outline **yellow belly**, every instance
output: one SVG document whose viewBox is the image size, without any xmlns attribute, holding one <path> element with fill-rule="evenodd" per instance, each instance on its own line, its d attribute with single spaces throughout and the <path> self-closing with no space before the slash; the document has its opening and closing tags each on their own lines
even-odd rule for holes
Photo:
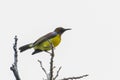
<svg viewBox="0 0 120 80">
<path fill-rule="evenodd" d="M 50 43 L 47 41 L 44 42 L 40 44 L 35 46 L 34 49 L 46 50 L 47 51 L 51 49 L 50 47 Z M 54 47 L 58 46 L 61 40 L 61 39 L 60 35 L 57 35 L 57 36 L 51 39 L 48 40 L 51 42 L 53 42 L 51 43 L 55 46 Z"/>
</svg>

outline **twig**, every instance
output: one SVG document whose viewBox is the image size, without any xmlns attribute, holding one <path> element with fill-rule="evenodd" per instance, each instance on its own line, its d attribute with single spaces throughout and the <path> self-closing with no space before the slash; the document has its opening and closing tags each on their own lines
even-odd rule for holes
<svg viewBox="0 0 120 80">
<path fill-rule="evenodd" d="M 45 51 L 45 52 L 49 53 L 51 57 L 50 58 L 50 72 L 48 74 L 47 72 L 43 66 L 42 67 L 42 63 L 39 59 L 38 62 L 39 62 L 42 69 L 46 75 L 47 76 L 47 80 L 55 80 L 57 77 L 60 70 L 60 68 L 58 71 L 56 77 L 55 75 L 55 79 L 53 79 L 53 68 L 54 70 L 55 66 L 53 66 L 54 52 L 54 44 L 53 46 L 52 41 L 51 43 L 49 39 L 48 41 L 50 45 L 50 47 L 52 51 L 51 52 Z"/>
<path fill-rule="evenodd" d="M 16 79 L 17 80 L 21 80 L 19 75 L 17 65 L 18 60 L 17 57 L 18 59 L 17 48 L 17 41 L 18 39 L 16 35 L 14 39 L 15 39 L 15 44 L 14 42 L 13 48 L 15 53 L 14 54 L 14 62 L 10 68 L 10 70 L 12 70 L 14 75 Z"/>
<path fill-rule="evenodd" d="M 72 79 L 70 80 L 76 79 L 80 79 L 84 77 L 87 77 L 89 75 L 87 74 L 85 75 L 84 75 L 76 77 L 71 77 L 60 79 L 61 80 L 67 80 Z"/>
<path fill-rule="evenodd" d="M 52 42 L 51 43 L 49 39 L 48 41 L 50 45 L 51 50 L 52 50 L 50 62 L 50 80 L 53 80 L 53 65 L 54 53 L 54 46 Z"/>
<path fill-rule="evenodd" d="M 45 51 L 50 54 L 51 58 L 50 56 L 50 72 L 48 74 L 45 69 L 42 65 L 42 63 L 39 59 L 38 61 L 40 64 L 42 69 L 46 75 L 47 76 L 47 80 L 56 80 L 56 79 L 59 75 L 59 73 L 61 69 L 61 67 L 59 67 L 58 71 L 57 69 L 57 74 L 56 74 L 54 78 L 53 76 L 53 68 L 54 70 L 55 66 L 53 66 L 54 52 L 54 46 L 52 42 L 51 43 L 49 39 L 48 41 L 50 45 L 51 51 L 53 52 L 49 52 Z M 87 75 L 88 74 L 76 77 L 71 77 L 60 79 L 58 80 L 67 80 L 80 79 L 84 77 L 85 77 L 89 76 Z"/>
<path fill-rule="evenodd" d="M 56 75 L 53 79 L 53 80 L 57 80 L 56 79 L 59 75 L 59 73 L 62 67 L 59 67 L 59 68 Z"/>
<path fill-rule="evenodd" d="M 43 66 L 41 61 L 39 59 L 38 61 L 40 64 L 40 66 L 46 75 L 47 79 L 49 79 L 49 77 L 47 73 L 47 72 Z"/>
</svg>

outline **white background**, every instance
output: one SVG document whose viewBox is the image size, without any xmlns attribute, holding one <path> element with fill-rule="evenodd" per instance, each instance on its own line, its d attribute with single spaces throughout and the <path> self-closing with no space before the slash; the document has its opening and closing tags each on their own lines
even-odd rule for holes
<svg viewBox="0 0 120 80">
<path fill-rule="evenodd" d="M 56 67 L 55 72 L 61 65 L 62 67 L 58 79 L 71 76 L 78 76 L 86 74 L 89 74 L 89 76 L 85 78 L 81 79 L 82 80 L 119 80 L 120 68 L 120 60 L 119 56 L 120 52 L 120 4 L 119 0 L 1 0 L 0 3 L 0 59 L 0 80 L 13 80 L 15 79 L 13 73 L 9 69 L 13 62 L 13 54 L 14 52 L 12 48 L 14 41 L 14 36 L 17 35 L 19 40 L 18 41 L 18 47 L 28 43 L 33 42 L 41 36 L 42 36 L 47 33 L 52 31 L 57 27 L 61 26 L 65 28 L 72 28 L 72 30 L 64 33 L 62 36 L 62 41 L 60 45 L 55 49 L 55 56 L 54 63 Z M 47 71 L 49 71 L 49 55 L 44 52 L 37 54 L 32 56 L 33 49 L 31 49 L 19 54 L 19 60 L 18 65 L 19 71 L 21 78 L 21 80 L 41 80 L 46 77 L 44 73 L 41 69 L 39 64 L 37 61 L 38 59 L 43 61 L 43 64 Z"/>
</svg>

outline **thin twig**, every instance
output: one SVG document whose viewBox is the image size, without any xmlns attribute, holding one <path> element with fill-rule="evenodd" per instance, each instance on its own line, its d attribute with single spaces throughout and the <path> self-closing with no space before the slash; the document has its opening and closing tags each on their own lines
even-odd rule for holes
<svg viewBox="0 0 120 80">
<path fill-rule="evenodd" d="M 49 79 L 49 77 L 47 73 L 47 72 L 43 66 L 41 61 L 39 59 L 38 61 L 40 64 L 40 66 L 46 75 L 47 79 Z"/>
<path fill-rule="evenodd" d="M 87 74 L 85 75 L 84 75 L 76 77 L 71 77 L 60 79 L 61 80 L 69 80 L 72 79 L 70 80 L 76 79 L 80 79 L 88 76 L 88 74 Z"/>
<path fill-rule="evenodd" d="M 48 41 L 50 45 L 51 50 L 52 50 L 50 62 L 50 80 L 53 80 L 53 65 L 54 53 L 54 46 L 52 42 L 51 43 L 49 39 Z"/>
<path fill-rule="evenodd" d="M 50 58 L 50 72 L 48 74 L 47 72 L 43 66 L 42 67 L 42 63 L 39 59 L 38 62 L 39 62 L 42 69 L 46 75 L 47 76 L 47 80 L 53 80 L 53 68 L 54 70 L 55 66 L 53 66 L 54 52 L 54 44 L 53 46 L 52 41 L 51 43 L 49 39 L 48 41 L 50 45 L 50 49 L 51 47 L 52 52 L 44 51 L 48 53 L 49 53 L 51 57 Z"/>
<path fill-rule="evenodd" d="M 14 75 L 16 79 L 17 80 L 21 80 L 19 75 L 17 65 L 18 60 L 17 57 L 18 59 L 17 48 L 17 41 L 18 39 L 16 35 L 14 39 L 15 39 L 15 44 L 14 42 L 13 48 L 15 53 L 14 54 L 14 62 L 10 68 L 10 70 L 12 70 Z"/>
<path fill-rule="evenodd" d="M 59 75 L 59 73 L 62 67 L 59 67 L 59 68 L 56 75 L 53 79 L 53 80 L 57 80 L 56 79 Z"/>
</svg>

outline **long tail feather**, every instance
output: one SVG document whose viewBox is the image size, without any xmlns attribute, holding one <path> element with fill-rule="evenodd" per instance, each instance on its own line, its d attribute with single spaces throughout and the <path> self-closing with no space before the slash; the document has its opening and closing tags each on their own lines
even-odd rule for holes
<svg viewBox="0 0 120 80">
<path fill-rule="evenodd" d="M 28 44 L 27 44 L 23 46 L 22 45 L 19 49 L 21 53 L 22 52 L 28 49 L 32 48 L 32 43 Z"/>
</svg>

